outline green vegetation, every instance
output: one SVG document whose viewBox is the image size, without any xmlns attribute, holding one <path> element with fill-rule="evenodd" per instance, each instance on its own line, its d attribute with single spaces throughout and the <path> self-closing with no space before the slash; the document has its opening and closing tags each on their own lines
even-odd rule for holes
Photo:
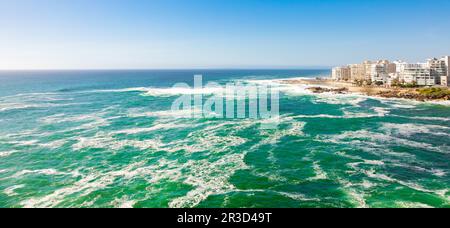
<svg viewBox="0 0 450 228">
<path fill-rule="evenodd" d="M 445 88 L 431 87 L 433 88 L 428 88 L 418 89 L 417 92 L 428 99 L 443 99 L 450 100 L 450 89 L 446 88 Z"/>
<path fill-rule="evenodd" d="M 400 84 L 399 86 L 402 88 L 417 88 L 418 86 L 416 82 L 411 82 L 413 83 Z"/>
<path fill-rule="evenodd" d="M 380 81 L 376 81 L 375 84 L 376 86 L 380 86 L 384 85 L 384 83 Z"/>
<path fill-rule="evenodd" d="M 372 81 L 370 80 L 359 80 L 357 79 L 353 81 L 354 84 L 358 86 L 363 86 L 367 85 L 365 86 L 370 86 L 372 85 Z"/>
<path fill-rule="evenodd" d="M 362 86 L 364 83 L 364 81 L 362 80 L 355 79 L 353 83 L 358 86 Z"/>
<path fill-rule="evenodd" d="M 398 79 L 393 79 L 391 83 L 392 88 L 393 87 L 406 88 L 416 88 L 421 87 L 415 82 L 409 83 L 405 83 L 403 80 L 401 81 Z"/>
<path fill-rule="evenodd" d="M 391 83 L 391 86 L 394 87 L 400 87 L 402 84 L 399 79 L 393 79 Z"/>
</svg>

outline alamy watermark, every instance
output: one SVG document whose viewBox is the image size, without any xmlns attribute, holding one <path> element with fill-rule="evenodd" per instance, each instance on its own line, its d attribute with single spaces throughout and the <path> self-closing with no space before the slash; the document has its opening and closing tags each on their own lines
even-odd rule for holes
<svg viewBox="0 0 450 228">
<path fill-rule="evenodd" d="M 279 91 L 265 84 L 244 84 L 239 82 L 233 83 L 228 83 L 224 86 L 214 82 L 210 82 L 203 86 L 203 79 L 202 75 L 194 75 L 194 88 L 185 83 L 178 83 L 171 88 L 178 91 L 183 91 L 181 96 L 173 102 L 171 112 L 184 113 L 184 117 L 195 118 L 210 118 L 233 119 L 250 119 L 259 120 L 263 129 L 270 129 L 277 128 L 279 123 Z"/>
</svg>

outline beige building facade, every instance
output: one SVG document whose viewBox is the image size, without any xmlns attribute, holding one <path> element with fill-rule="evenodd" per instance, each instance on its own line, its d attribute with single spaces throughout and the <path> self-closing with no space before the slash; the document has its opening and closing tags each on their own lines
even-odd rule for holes
<svg viewBox="0 0 450 228">
<path fill-rule="evenodd" d="M 332 77 L 334 80 L 341 81 L 349 81 L 351 78 L 351 68 L 348 66 L 344 66 L 342 67 L 337 67 L 333 68 L 332 73 Z"/>
<path fill-rule="evenodd" d="M 362 64 L 353 64 L 349 65 L 351 73 L 350 78 L 351 81 L 362 80 L 366 79 L 365 78 L 365 66 Z"/>
</svg>

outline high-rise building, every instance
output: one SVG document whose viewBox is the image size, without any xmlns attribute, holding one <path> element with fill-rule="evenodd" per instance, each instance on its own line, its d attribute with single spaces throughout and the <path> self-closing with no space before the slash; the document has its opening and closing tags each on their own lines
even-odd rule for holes
<svg viewBox="0 0 450 228">
<path fill-rule="evenodd" d="M 365 72 L 364 76 L 364 80 L 368 81 L 371 80 L 372 70 L 372 66 L 373 62 L 369 61 L 364 61 L 362 65 L 364 66 Z"/>
<path fill-rule="evenodd" d="M 392 74 L 396 73 L 396 67 L 397 67 L 395 63 L 388 63 L 386 67 L 387 72 L 385 73 Z"/>
<path fill-rule="evenodd" d="M 371 69 L 370 72 L 371 81 L 373 82 L 377 82 L 386 83 L 388 74 L 386 72 L 386 68 L 385 64 L 377 63 L 376 64 L 372 64 L 370 68 Z"/>
<path fill-rule="evenodd" d="M 392 63 L 387 60 L 381 60 L 377 62 L 372 64 L 371 67 L 370 77 L 372 82 L 380 82 L 384 84 L 386 84 L 387 83 L 389 78 L 389 74 L 395 73 L 396 69 L 396 65 Z"/>
<path fill-rule="evenodd" d="M 350 67 L 346 66 L 347 67 L 343 67 L 342 70 L 342 80 L 349 81 L 351 78 L 351 71 Z"/>
<path fill-rule="evenodd" d="M 416 84 L 420 86 L 431 86 L 436 85 L 436 81 L 435 77 L 431 75 L 431 69 L 430 69 L 428 64 L 424 63 L 411 64 L 407 63 L 406 64 L 402 64 L 400 74 L 400 80 L 401 80 L 405 83 L 412 84 Z"/>
<path fill-rule="evenodd" d="M 444 63 L 445 67 L 445 74 L 440 77 L 441 79 L 441 85 L 444 86 L 450 86 L 450 65 L 449 67 L 450 60 L 450 56 L 446 56 L 441 59 Z"/>
<path fill-rule="evenodd" d="M 340 81 L 349 81 L 351 77 L 351 68 L 348 66 L 345 66 L 341 67 L 337 67 L 333 68 L 332 73 L 332 79 Z"/>
<path fill-rule="evenodd" d="M 353 64 L 349 65 L 351 73 L 350 80 L 353 81 L 357 81 L 364 80 L 365 76 L 365 68 L 363 64 Z"/>
<path fill-rule="evenodd" d="M 447 76 L 447 68 L 445 60 L 445 58 L 438 59 L 436 58 L 432 58 L 434 59 L 429 59 L 427 62 L 431 72 L 431 74 L 435 79 L 436 80 L 436 84 L 441 84 L 441 78 L 445 76 Z"/>
<path fill-rule="evenodd" d="M 340 80 L 340 68 L 338 67 L 334 67 L 332 70 L 332 79 L 335 80 Z"/>
</svg>

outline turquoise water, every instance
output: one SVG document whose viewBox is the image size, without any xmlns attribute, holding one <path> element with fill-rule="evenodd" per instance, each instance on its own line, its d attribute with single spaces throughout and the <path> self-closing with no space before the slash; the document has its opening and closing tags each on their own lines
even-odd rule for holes
<svg viewBox="0 0 450 228">
<path fill-rule="evenodd" d="M 312 95 L 302 87 L 277 84 L 274 79 L 296 77 L 312 77 L 328 75 L 328 70 L 232 70 L 181 71 L 116 71 L 0 72 L 0 207 L 283 207 L 450 207 L 450 105 L 396 100 L 377 99 L 354 95 Z M 263 130 L 259 127 L 264 120 L 239 119 L 185 118 L 170 110 L 171 104 L 180 94 L 169 87 L 181 81 L 192 84 L 193 74 L 203 74 L 205 82 L 212 81 L 222 84 L 235 81 L 270 84 L 281 91 L 280 106 L 280 124 L 277 129 Z"/>
</svg>

